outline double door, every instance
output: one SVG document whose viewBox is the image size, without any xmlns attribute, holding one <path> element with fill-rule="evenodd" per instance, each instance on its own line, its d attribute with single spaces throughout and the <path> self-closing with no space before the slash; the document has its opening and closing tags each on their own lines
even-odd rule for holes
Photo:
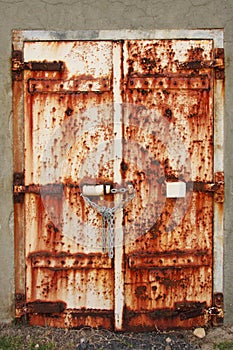
<svg viewBox="0 0 233 350">
<path fill-rule="evenodd" d="M 120 41 L 101 40 L 97 41 L 34 41 L 24 43 L 23 97 L 24 101 L 24 165 L 25 169 L 24 194 L 26 285 L 26 310 L 30 324 L 49 325 L 59 327 L 99 326 L 119 330 L 142 330 L 160 328 L 188 327 L 207 323 L 207 309 L 212 306 L 213 282 L 213 191 L 208 190 L 208 184 L 214 183 L 213 156 L 213 104 L 214 70 L 212 65 L 214 48 L 212 40 L 124 40 Z"/>
</svg>

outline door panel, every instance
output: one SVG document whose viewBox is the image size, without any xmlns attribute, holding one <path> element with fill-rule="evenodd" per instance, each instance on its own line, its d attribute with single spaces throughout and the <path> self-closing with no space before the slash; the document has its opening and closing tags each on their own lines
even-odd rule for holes
<svg viewBox="0 0 233 350">
<path fill-rule="evenodd" d="M 124 213 L 125 255 L 125 308 L 124 313 L 125 329 L 143 330 L 158 327 L 164 328 L 189 327 L 206 322 L 205 308 L 212 305 L 212 246 L 213 194 L 196 192 L 196 185 L 213 181 L 213 83 L 212 68 L 183 70 L 184 62 L 190 62 L 189 67 L 194 67 L 194 61 L 212 61 L 212 41 L 145 41 L 125 41 L 124 50 L 126 59 L 124 63 L 124 77 L 126 81 L 125 102 L 133 106 L 124 113 L 124 179 L 133 181 L 136 190 L 136 196 Z M 167 193 L 168 183 L 185 183 L 186 191 L 185 196 L 168 198 Z"/>
<path fill-rule="evenodd" d="M 39 189 L 38 193 L 27 193 L 25 197 L 27 218 L 26 222 L 27 302 L 30 306 L 29 318 L 31 323 L 49 324 L 63 326 L 74 326 L 105 324 L 108 328 L 112 326 L 114 282 L 113 265 L 107 254 L 102 254 L 102 241 L 101 218 L 94 208 L 86 204 L 80 194 L 84 184 L 96 185 L 105 181 L 113 182 L 113 165 L 112 144 L 108 141 L 113 139 L 113 114 L 112 103 L 113 97 L 112 42 L 57 42 L 45 42 L 41 43 L 26 43 L 24 52 L 26 61 L 63 61 L 63 72 L 43 71 L 25 71 L 24 77 L 25 87 L 25 166 L 25 186 L 36 185 Z M 58 314 L 56 319 L 43 314 L 44 305 L 47 301 L 56 305 L 60 302 L 64 303 L 64 310 L 57 312 L 52 309 L 51 314 Z M 32 312 L 37 304 L 37 312 Z M 92 310 L 90 315 L 86 310 Z"/>
</svg>

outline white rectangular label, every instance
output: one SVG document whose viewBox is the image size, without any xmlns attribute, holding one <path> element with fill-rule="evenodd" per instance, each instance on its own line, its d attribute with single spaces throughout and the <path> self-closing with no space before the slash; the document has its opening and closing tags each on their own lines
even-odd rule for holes
<svg viewBox="0 0 233 350">
<path fill-rule="evenodd" d="M 186 196 L 186 183 L 184 182 L 166 182 L 166 197 L 169 198 L 182 198 Z"/>
</svg>

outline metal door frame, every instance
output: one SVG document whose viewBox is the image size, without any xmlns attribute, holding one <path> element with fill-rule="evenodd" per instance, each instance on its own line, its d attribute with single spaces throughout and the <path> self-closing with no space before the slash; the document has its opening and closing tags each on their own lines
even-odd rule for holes
<svg viewBox="0 0 233 350">
<path fill-rule="evenodd" d="M 111 40 L 118 41 L 122 40 L 165 39 L 194 39 L 213 40 L 214 48 L 223 52 L 224 44 L 223 29 L 200 29 L 195 30 L 89 30 L 67 31 L 19 30 L 13 30 L 12 35 L 13 51 L 14 49 L 12 71 L 19 73 L 13 80 L 13 127 L 14 141 L 13 145 L 14 149 L 14 185 L 17 186 L 18 198 L 15 202 L 14 206 L 15 252 L 15 281 L 16 317 L 20 317 L 25 300 L 25 257 L 24 224 L 25 220 L 23 199 L 20 202 L 20 186 L 23 185 L 21 175 L 24 171 L 24 126 L 23 117 L 24 113 L 23 102 L 23 85 L 20 76 L 21 67 L 19 62 L 23 54 L 24 42 L 29 41 L 48 41 Z M 214 207 L 213 258 L 213 305 L 221 309 L 223 305 L 223 237 L 224 232 L 223 221 L 224 219 L 223 214 L 224 156 L 224 78 L 222 73 L 218 74 L 216 71 L 214 82 L 214 167 L 213 171 L 216 177 L 215 182 L 219 182 L 220 190 L 215 193 Z M 120 286 L 121 276 L 122 275 L 121 266 L 118 266 L 115 282 L 118 289 L 117 296 L 115 300 L 115 317 L 116 329 L 121 329 L 122 324 L 123 306 L 123 286 Z"/>
</svg>

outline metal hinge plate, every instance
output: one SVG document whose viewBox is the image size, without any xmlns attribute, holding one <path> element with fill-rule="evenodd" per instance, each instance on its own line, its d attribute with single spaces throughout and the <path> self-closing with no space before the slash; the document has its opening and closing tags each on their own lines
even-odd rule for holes
<svg viewBox="0 0 233 350">
<path fill-rule="evenodd" d="M 223 294 L 221 293 L 215 293 L 213 297 L 213 306 L 209 308 L 208 309 L 208 315 L 212 317 L 211 318 L 212 323 L 214 326 L 218 326 L 223 324 L 224 315 L 223 306 Z"/>
<path fill-rule="evenodd" d="M 51 62 L 43 61 L 42 62 L 36 61 L 24 62 L 23 58 L 23 54 L 22 51 L 17 50 L 13 50 L 12 55 L 12 79 L 15 80 L 22 80 L 22 74 L 24 70 L 39 71 L 57 71 L 61 72 L 64 68 L 64 63 L 61 61 L 55 61 Z"/>
<path fill-rule="evenodd" d="M 21 293 L 16 293 L 15 298 L 15 315 L 16 319 L 19 319 L 26 314 L 26 298 L 25 294 Z"/>
<path fill-rule="evenodd" d="M 24 187 L 25 189 L 24 182 L 24 172 L 15 172 L 13 175 L 13 193 L 14 203 L 23 203 L 24 201 Z"/>
<path fill-rule="evenodd" d="M 176 303 L 175 306 L 176 310 L 179 314 L 181 320 L 185 320 L 188 319 L 193 318 L 204 315 L 205 313 L 206 306 L 206 302 L 184 302 L 182 303 Z"/>
<path fill-rule="evenodd" d="M 200 192 L 207 192 L 214 193 L 214 198 L 215 202 L 219 203 L 223 203 L 224 201 L 224 172 L 216 172 L 214 176 L 214 181 L 213 183 L 197 182 L 192 183 L 191 185 L 193 185 L 193 191 Z"/>
<path fill-rule="evenodd" d="M 215 78 L 218 79 L 224 79 L 224 71 L 225 67 L 224 58 L 224 49 L 222 48 L 215 48 L 214 51 L 214 56 L 213 60 L 207 60 L 209 61 L 201 60 L 195 60 L 186 62 L 182 62 L 178 63 L 178 67 L 177 65 L 178 70 L 192 70 L 197 71 L 203 69 L 214 69 L 215 73 Z"/>
<path fill-rule="evenodd" d="M 66 309 L 66 303 L 59 301 L 55 302 L 36 300 L 37 301 L 27 303 L 26 306 L 26 313 L 46 314 L 61 313 Z"/>
<path fill-rule="evenodd" d="M 214 50 L 214 54 L 215 60 L 216 60 L 220 63 L 219 65 L 215 67 L 215 78 L 218 80 L 223 80 L 225 77 L 225 65 L 224 52 L 224 48 L 217 48 Z"/>
<path fill-rule="evenodd" d="M 48 314 L 61 313 L 66 309 L 66 305 L 65 303 L 61 301 L 55 302 L 49 302 L 45 301 L 37 300 L 33 302 L 26 302 L 26 296 L 23 294 L 18 293 L 15 297 L 16 313 L 15 315 L 17 319 L 19 319 L 23 316 L 25 316 L 29 314 Z"/>
</svg>

